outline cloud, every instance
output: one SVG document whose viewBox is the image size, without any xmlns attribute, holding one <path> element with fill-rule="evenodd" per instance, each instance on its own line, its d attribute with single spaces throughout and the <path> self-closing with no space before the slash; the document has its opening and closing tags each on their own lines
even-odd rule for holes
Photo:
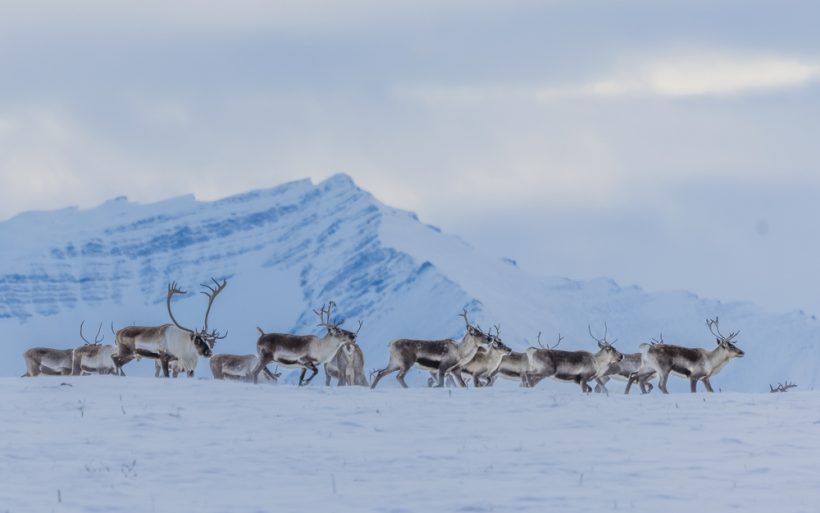
<svg viewBox="0 0 820 513">
<path fill-rule="evenodd" d="M 547 102 L 577 98 L 616 99 L 626 97 L 654 96 L 675 98 L 738 95 L 767 91 L 780 92 L 807 86 L 820 80 L 820 59 L 812 60 L 797 57 L 762 55 L 737 55 L 711 51 L 699 53 L 657 56 L 645 59 L 627 58 L 612 71 L 598 73 L 598 78 L 573 83 L 509 84 L 502 83 L 449 85 L 425 84 L 406 85 L 395 88 L 394 92 L 398 97 L 411 98 L 431 104 L 469 104 L 495 102 Z"/>
<path fill-rule="evenodd" d="M 732 56 L 706 53 L 702 55 L 680 56 L 654 59 L 580 87 L 579 93 L 597 96 L 614 96 L 647 94 L 672 97 L 727 95 L 795 88 L 805 86 L 820 78 L 820 65 L 799 58 L 771 56 Z"/>
</svg>

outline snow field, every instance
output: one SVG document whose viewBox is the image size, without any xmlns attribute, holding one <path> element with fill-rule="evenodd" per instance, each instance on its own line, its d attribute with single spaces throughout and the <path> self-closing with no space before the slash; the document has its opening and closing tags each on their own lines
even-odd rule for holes
<svg viewBox="0 0 820 513">
<path fill-rule="evenodd" d="M 506 387 L 487 389 L 382 389 L 267 386 L 200 380 L 96 377 L 0 378 L 0 512 L 218 512 L 331 511 L 336 512 L 575 511 L 815 511 L 820 497 L 818 463 L 820 449 L 820 393 L 763 394 L 583 395 L 573 389 L 564 392 Z"/>
</svg>

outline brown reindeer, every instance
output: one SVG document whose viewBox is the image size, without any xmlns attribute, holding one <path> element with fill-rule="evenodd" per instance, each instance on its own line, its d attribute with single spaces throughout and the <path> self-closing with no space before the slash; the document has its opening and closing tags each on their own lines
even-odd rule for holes
<svg viewBox="0 0 820 513">
<path fill-rule="evenodd" d="M 116 335 L 117 353 L 112 357 L 116 365 L 120 368 L 135 358 L 142 357 L 159 360 L 164 377 L 169 377 L 169 363 L 174 362 L 179 372 L 185 372 L 192 378 L 200 356 L 210 358 L 215 342 L 226 337 L 215 330 L 208 332 L 208 319 L 214 299 L 223 291 L 227 284 L 226 280 L 220 283 L 213 279 L 214 286 L 202 285 L 207 291 L 201 292 L 209 298 L 205 314 L 203 330 L 196 331 L 183 327 L 176 321 L 171 308 L 172 296 L 186 294 L 173 283 L 169 284 L 166 299 L 166 307 L 172 323 L 154 327 L 129 326 L 119 330 Z"/>
<path fill-rule="evenodd" d="M 401 339 L 390 342 L 390 358 L 386 367 L 376 372 L 371 384 L 371 388 L 375 388 L 379 381 L 388 374 L 398 371 L 396 378 L 402 387 L 408 388 L 404 378 L 407 372 L 414 367 L 437 373 L 437 382 L 436 387 L 443 387 L 445 375 L 451 374 L 461 387 L 466 386 L 461 375 L 460 370 L 480 352 L 484 352 L 488 350 L 493 341 L 490 335 L 471 325 L 467 317 L 466 308 L 461 315 L 465 319 L 466 333 L 460 343 L 450 340 L 440 340 L 436 341 Z"/>
<path fill-rule="evenodd" d="M 84 343 L 82 346 L 78 347 L 73 350 L 73 366 L 72 375 L 91 374 L 118 374 L 119 370 L 115 364 L 112 357 L 116 352 L 116 347 L 110 344 L 106 345 L 102 345 L 105 336 L 102 332 L 102 324 L 101 322 L 92 344 L 84 335 L 83 330 L 84 320 L 80 327 L 80 336 Z"/>
<path fill-rule="evenodd" d="M 603 338 L 598 338 L 593 335 L 590 327 L 588 327 L 590 335 L 598 344 L 599 350 L 596 354 L 585 351 L 564 351 L 552 349 L 534 348 L 528 349 L 529 369 L 526 374 L 529 386 L 534 386 L 544 378 L 549 377 L 564 381 L 572 381 L 580 385 L 583 392 L 591 392 L 592 388 L 588 385 L 589 381 L 602 375 L 611 364 L 623 360 L 623 355 L 615 349 L 612 342 L 606 341 L 607 329 L 605 323 L 605 332 Z"/>
<path fill-rule="evenodd" d="M 640 346 L 642 354 L 642 362 L 640 370 L 633 374 L 630 378 L 630 384 L 634 381 L 656 372 L 659 377 L 659 387 L 664 394 L 668 394 L 667 381 L 671 372 L 689 379 L 691 392 L 695 394 L 698 381 L 702 381 L 704 386 L 708 392 L 713 392 L 710 381 L 711 377 L 719 372 L 731 359 L 743 357 L 745 353 L 733 343 L 740 331 L 724 336 L 719 329 L 719 320 L 716 316 L 715 320 L 707 319 L 706 324 L 712 335 L 716 337 L 717 347 L 711 351 L 706 349 L 685 347 L 667 344 L 644 344 Z"/>
<path fill-rule="evenodd" d="M 331 360 L 340 348 L 346 344 L 356 344 L 356 338 L 358 333 L 345 330 L 340 327 L 342 323 L 332 323 L 331 318 L 331 312 L 336 305 L 332 300 L 325 311 L 325 306 L 319 311 L 313 311 L 321 318 L 318 326 L 326 328 L 326 334 L 322 337 L 311 335 L 295 335 L 279 333 L 262 333 L 257 342 L 258 362 L 252 373 L 254 382 L 257 382 L 258 375 L 271 361 L 287 368 L 302 368 L 299 380 L 299 386 L 308 385 L 318 372 L 318 366 Z M 306 370 L 311 370 L 311 375 L 305 380 Z M 362 324 L 360 320 L 359 331 Z"/>
<path fill-rule="evenodd" d="M 73 349 L 56 349 L 40 347 L 28 349 L 22 354 L 26 365 L 26 372 L 22 377 L 33 377 L 41 375 L 71 375 L 73 367 Z"/>
<path fill-rule="evenodd" d="M 253 381 L 253 371 L 258 361 L 257 355 L 242 355 L 218 354 L 212 356 L 209 360 L 209 365 L 213 375 L 214 379 L 221 380 L 225 379 L 248 382 Z M 266 378 L 274 383 L 277 383 L 281 373 L 269 371 L 267 368 L 263 368 L 263 372 Z"/>
</svg>

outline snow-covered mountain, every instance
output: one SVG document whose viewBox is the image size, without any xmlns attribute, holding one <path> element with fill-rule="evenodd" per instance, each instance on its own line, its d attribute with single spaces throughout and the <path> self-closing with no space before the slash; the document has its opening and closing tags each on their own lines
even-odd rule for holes
<svg viewBox="0 0 820 513">
<path fill-rule="evenodd" d="M 603 279 L 586 282 L 536 276 L 518 268 L 513 260 L 485 256 L 462 240 L 418 221 L 414 214 L 385 206 L 343 174 L 317 184 L 303 180 L 206 203 L 187 196 L 153 204 L 136 204 L 120 197 L 93 209 L 25 213 L 0 224 L 0 327 L 5 335 L 0 351 L 0 375 L 20 375 L 24 369 L 20 353 L 28 346 L 70 347 L 79 344 L 78 324 L 159 324 L 167 321 L 164 301 L 167 283 L 175 280 L 190 294 L 174 304 L 183 325 L 200 326 L 206 299 L 195 293 L 209 277 L 228 278 L 229 286 L 214 304 L 210 326 L 230 333 L 217 347 L 217 352 L 254 353 L 256 325 L 270 331 L 315 332 L 315 307 L 334 299 L 340 318 L 365 321 L 359 340 L 365 351 L 368 370 L 386 363 L 388 341 L 399 337 L 436 338 L 461 336 L 464 324 L 457 315 L 466 307 L 480 325 L 500 324 L 503 338 L 514 348 L 524 349 L 540 330 L 547 341 L 563 333 L 562 347 L 593 349 L 594 343 L 587 334 L 587 323 L 600 330 L 606 321 L 621 351 L 637 351 L 638 345 L 663 332 L 666 342 L 705 347 L 715 344 L 704 324 L 705 317 L 719 315 L 725 331 L 741 329 L 740 344 L 748 353 L 745 359 L 731 363 L 713 383 L 724 389 L 765 390 L 769 382 L 789 379 L 808 389 L 818 383 L 820 327 L 816 319 L 801 312 L 773 315 L 751 304 L 711 301 L 683 291 L 651 293 Z M 129 365 L 129 374 L 153 372 L 153 367 L 143 361 Z M 203 364 L 198 375 L 209 375 Z"/>
</svg>

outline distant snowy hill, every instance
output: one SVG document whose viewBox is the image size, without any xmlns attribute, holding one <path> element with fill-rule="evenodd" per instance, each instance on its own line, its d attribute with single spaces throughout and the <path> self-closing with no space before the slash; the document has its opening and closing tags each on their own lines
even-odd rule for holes
<svg viewBox="0 0 820 513">
<path fill-rule="evenodd" d="M 28 212 L 0 224 L 0 327 L 5 335 L 0 350 L 0 375 L 20 375 L 24 369 L 20 353 L 29 346 L 69 347 L 79 344 L 78 324 L 159 324 L 167 321 L 164 301 L 167 282 L 176 280 L 190 295 L 174 304 L 182 323 L 196 328 L 201 324 L 206 299 L 195 291 L 210 277 L 227 278 L 230 285 L 215 303 L 210 325 L 230 334 L 217 345 L 217 352 L 255 353 L 256 325 L 271 331 L 315 332 L 314 308 L 331 299 L 338 303 L 338 314 L 352 324 L 364 320 L 360 338 L 370 370 L 386 363 L 388 341 L 398 337 L 436 338 L 461 336 L 464 323 L 456 316 L 465 307 L 482 327 L 500 323 L 504 340 L 517 349 L 528 347 L 540 330 L 548 341 L 563 333 L 565 348 L 594 348 L 594 343 L 587 334 L 587 322 L 599 330 L 606 321 L 619 349 L 631 352 L 662 331 L 667 342 L 706 347 L 715 344 L 704 324 L 705 317 L 719 315 L 725 331 L 741 329 L 740 344 L 747 352 L 746 358 L 731 364 L 712 383 L 726 390 L 765 390 L 769 382 L 789 379 L 808 389 L 818 384 L 820 326 L 815 318 L 799 312 L 775 316 L 751 304 L 706 300 L 687 292 L 649 293 L 602 279 L 584 282 L 561 278 L 545 279 L 520 270 L 513 261 L 485 256 L 460 239 L 418 221 L 414 214 L 385 206 L 342 174 L 315 185 L 307 179 L 207 203 L 187 196 L 145 206 L 119 197 L 91 210 L 66 209 L 50 212 Z M 141 362 L 129 365 L 130 375 L 152 372 L 153 366 Z M 210 375 L 203 364 L 198 375 Z"/>
</svg>

